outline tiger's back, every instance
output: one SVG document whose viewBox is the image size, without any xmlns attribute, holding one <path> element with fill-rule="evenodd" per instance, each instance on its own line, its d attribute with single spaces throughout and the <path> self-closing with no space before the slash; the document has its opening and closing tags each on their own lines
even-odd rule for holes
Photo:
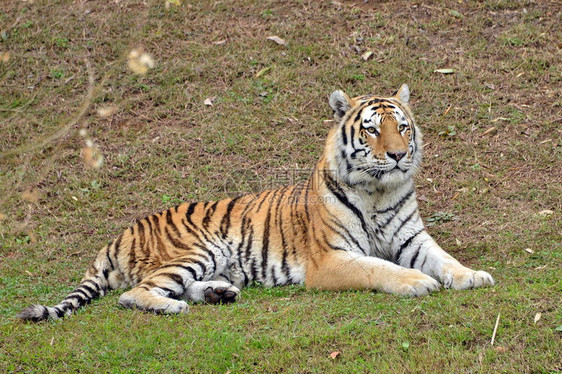
<svg viewBox="0 0 562 374">
<path fill-rule="evenodd" d="M 246 195 L 214 202 L 186 203 L 138 221 L 122 235 L 119 245 L 108 247 L 107 254 L 111 259 L 115 258 L 126 277 L 127 286 L 132 286 L 142 281 L 156 269 L 169 264 L 179 263 L 181 258 L 189 258 L 193 264 L 194 280 L 201 281 L 226 279 L 238 287 L 243 287 L 254 281 L 270 286 L 299 283 L 304 280 L 304 265 L 306 257 L 297 242 L 306 241 L 306 233 L 308 226 L 308 216 L 306 202 L 307 187 L 305 183 L 287 186 L 253 195 Z"/>
</svg>

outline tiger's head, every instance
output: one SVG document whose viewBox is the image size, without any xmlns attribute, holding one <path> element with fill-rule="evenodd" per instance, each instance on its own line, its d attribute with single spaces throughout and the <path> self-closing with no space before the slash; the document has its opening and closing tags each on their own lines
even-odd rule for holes
<svg viewBox="0 0 562 374">
<path fill-rule="evenodd" d="M 343 92 L 338 90 L 332 93 L 329 100 L 337 124 L 332 132 L 327 145 L 332 154 L 328 156 L 330 167 L 337 170 L 337 178 L 352 186 L 360 185 L 386 189 L 402 184 L 413 176 L 421 164 L 421 133 L 416 126 L 408 104 L 410 95 L 408 86 L 404 83 L 392 98 L 367 95 L 351 98 Z"/>
</svg>

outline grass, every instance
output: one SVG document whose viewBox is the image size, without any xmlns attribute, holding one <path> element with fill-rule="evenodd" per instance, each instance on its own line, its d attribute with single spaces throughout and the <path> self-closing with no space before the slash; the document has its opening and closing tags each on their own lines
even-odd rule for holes
<svg viewBox="0 0 562 374">
<path fill-rule="evenodd" d="M 410 2 L 194 1 L 166 8 L 164 1 L 79 2 L 38 0 L 31 2 L 8 0 L 0 5 L 0 314 L 0 372 L 20 372 L 337 372 L 554 373 L 562 371 L 561 248 L 562 236 L 561 99 L 560 10 L 554 1 L 541 2 L 490 0 L 471 2 L 445 0 L 431 5 Z M 414 114 L 425 135 L 425 164 L 417 183 L 421 210 L 435 239 L 468 266 L 489 271 L 496 278 L 496 288 L 463 292 L 444 291 L 422 298 L 408 299 L 369 292 L 315 292 L 296 287 L 244 289 L 240 302 L 230 306 L 196 305 L 184 316 L 156 316 L 117 307 L 117 290 L 63 321 L 34 325 L 19 323 L 13 316 L 30 303 L 54 304 L 75 286 L 98 249 L 136 219 L 184 201 L 215 200 L 243 191 L 254 191 L 302 178 L 319 157 L 329 125 L 328 95 L 337 88 L 352 94 L 390 94 L 403 83 L 411 85 Z M 131 49 L 140 47 L 153 56 L 157 65 L 145 75 L 134 75 L 125 60 Z M 86 145 L 78 130 L 84 129 L 105 158 L 100 169 L 86 169 L 80 155 Z M 498 312 L 501 316 L 494 345 L 489 344 Z M 288 41 L 285 47 L 265 39 L 274 34 Z M 113 114 L 101 118 L 96 111 L 109 107 L 117 108 Z M 456 73 L 444 75 L 433 72 L 442 68 L 454 68 Z M 369 50 L 374 54 L 365 62 L 360 56 Z M 216 97 L 211 107 L 203 104 L 208 97 Z"/>
</svg>

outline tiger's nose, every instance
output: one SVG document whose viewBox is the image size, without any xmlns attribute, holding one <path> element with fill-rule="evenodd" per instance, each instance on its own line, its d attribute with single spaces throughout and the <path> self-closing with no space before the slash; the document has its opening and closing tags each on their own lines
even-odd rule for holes
<svg viewBox="0 0 562 374">
<path fill-rule="evenodd" d="M 397 162 L 401 160 L 406 154 L 406 152 L 402 151 L 387 151 L 388 158 L 389 157 L 393 159 Z"/>
</svg>

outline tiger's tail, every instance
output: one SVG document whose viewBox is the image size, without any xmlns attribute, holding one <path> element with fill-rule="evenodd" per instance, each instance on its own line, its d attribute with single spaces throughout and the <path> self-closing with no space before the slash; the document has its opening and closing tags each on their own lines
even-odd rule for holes
<svg viewBox="0 0 562 374">
<path fill-rule="evenodd" d="M 55 320 L 71 314 L 76 310 L 96 299 L 105 295 L 107 291 L 113 289 L 117 282 L 115 281 L 110 282 L 110 277 L 113 279 L 122 279 L 121 271 L 115 267 L 109 255 L 110 251 L 116 244 L 114 242 L 100 250 L 96 259 L 87 271 L 80 284 L 59 303 L 52 307 L 37 304 L 29 306 L 18 313 L 17 318 L 27 321 L 38 322 L 45 320 Z"/>
</svg>

